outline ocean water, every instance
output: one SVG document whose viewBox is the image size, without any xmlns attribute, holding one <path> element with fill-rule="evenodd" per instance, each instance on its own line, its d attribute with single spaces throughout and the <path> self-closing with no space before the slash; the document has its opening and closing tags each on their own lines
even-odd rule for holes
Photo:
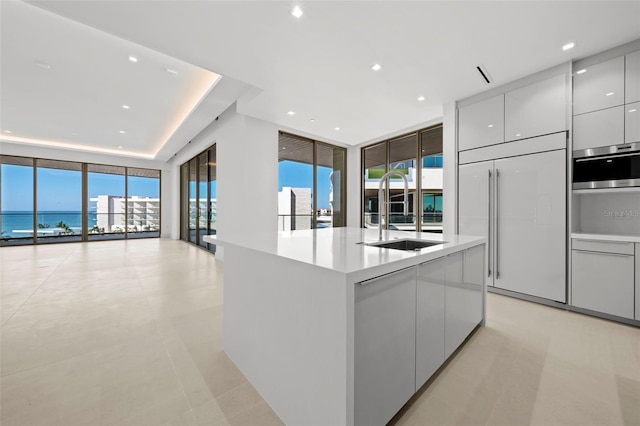
<svg viewBox="0 0 640 426">
<path fill-rule="evenodd" d="M 1 226 L 2 236 L 7 237 L 28 236 L 28 233 L 17 233 L 14 231 L 23 230 L 33 230 L 33 213 L 24 211 L 2 211 L 0 220 Z M 46 225 L 50 228 L 54 228 L 55 224 L 62 221 L 71 228 L 81 228 L 82 224 L 82 217 L 81 212 L 57 211 L 43 211 L 36 214 L 37 223 Z M 95 212 L 88 212 L 88 223 L 90 229 L 97 221 Z"/>
</svg>

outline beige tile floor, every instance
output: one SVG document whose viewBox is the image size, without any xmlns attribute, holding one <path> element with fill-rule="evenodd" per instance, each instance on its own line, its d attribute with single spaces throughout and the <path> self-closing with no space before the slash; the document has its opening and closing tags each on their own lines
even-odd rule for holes
<svg viewBox="0 0 640 426">
<path fill-rule="evenodd" d="M 222 265 L 210 254 L 185 243 L 166 239 L 154 239 L 0 248 L 1 313 L 0 422 L 3 426 L 22 425 L 270 425 L 282 423 L 222 350 Z M 488 297 L 488 324 L 478 331 L 422 393 L 394 421 L 400 425 L 535 425 L 640 425 L 640 329 L 492 294 Z"/>
</svg>

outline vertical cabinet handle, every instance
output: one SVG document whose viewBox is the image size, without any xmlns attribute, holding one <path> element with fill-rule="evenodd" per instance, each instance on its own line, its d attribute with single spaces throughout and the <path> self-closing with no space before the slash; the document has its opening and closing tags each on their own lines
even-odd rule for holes
<svg viewBox="0 0 640 426">
<path fill-rule="evenodd" d="M 488 227 L 487 250 L 487 255 L 488 277 L 490 277 L 492 272 L 491 269 L 491 224 L 492 220 L 491 215 L 491 191 L 492 175 L 491 170 L 488 170 Z"/>
<path fill-rule="evenodd" d="M 499 173 L 499 169 L 496 168 L 495 172 L 496 176 L 496 182 L 495 201 L 496 199 L 495 218 L 496 227 L 495 231 L 496 235 L 495 244 L 495 275 L 496 279 L 500 279 L 499 262 L 499 178 L 500 174 Z"/>
</svg>

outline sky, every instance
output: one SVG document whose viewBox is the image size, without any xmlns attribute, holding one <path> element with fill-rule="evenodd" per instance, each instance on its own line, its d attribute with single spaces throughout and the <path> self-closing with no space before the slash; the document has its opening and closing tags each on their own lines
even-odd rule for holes
<svg viewBox="0 0 640 426">
<path fill-rule="evenodd" d="M 37 211 L 81 211 L 82 196 L 81 185 L 81 172 L 55 169 L 41 169 L 37 170 Z M 2 211 L 31 211 L 33 207 L 33 169 L 29 167 L 3 164 L 1 168 L 1 205 Z M 99 195 L 109 195 L 124 196 L 124 176 L 93 173 L 89 173 L 88 182 L 88 194 L 89 198 Z M 129 181 L 128 196 L 145 196 L 155 198 L 159 196 L 159 181 L 156 179 L 130 176 Z"/>
<path fill-rule="evenodd" d="M 313 169 L 312 165 L 290 161 L 280 161 L 278 173 L 278 191 L 281 191 L 283 187 L 311 188 L 313 192 Z M 329 199 L 331 184 L 329 177 L 333 169 L 325 167 L 319 166 L 317 168 L 318 177 L 317 182 L 317 207 L 323 209 L 330 208 Z"/>
</svg>

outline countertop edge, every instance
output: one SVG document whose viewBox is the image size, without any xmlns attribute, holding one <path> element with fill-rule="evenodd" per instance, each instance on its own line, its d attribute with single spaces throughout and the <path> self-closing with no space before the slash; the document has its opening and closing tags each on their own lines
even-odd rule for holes
<svg viewBox="0 0 640 426">
<path fill-rule="evenodd" d="M 621 235 L 599 234 L 575 233 L 571 233 L 571 239 L 582 239 L 604 241 L 616 241 L 621 242 L 640 243 L 640 235 L 636 236 L 628 235 Z"/>
</svg>

